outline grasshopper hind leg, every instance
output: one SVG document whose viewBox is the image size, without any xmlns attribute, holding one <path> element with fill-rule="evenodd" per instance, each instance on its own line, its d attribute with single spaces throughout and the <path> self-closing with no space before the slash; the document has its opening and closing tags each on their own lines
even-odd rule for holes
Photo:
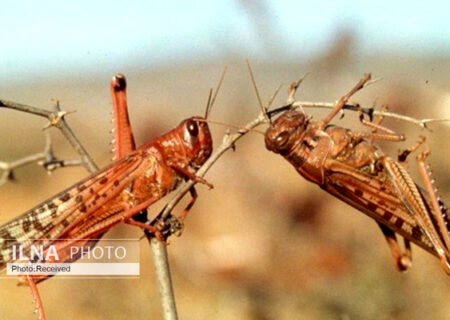
<svg viewBox="0 0 450 320">
<path fill-rule="evenodd" d="M 431 174 L 429 169 L 425 162 L 426 157 L 429 155 L 429 147 L 428 149 L 417 157 L 418 167 L 425 185 L 425 190 L 417 186 L 413 181 L 406 169 L 398 163 L 387 157 L 380 159 L 387 173 L 388 178 L 396 190 L 405 207 L 430 242 L 436 254 L 440 260 L 442 267 L 447 274 L 450 275 L 450 237 L 448 232 L 447 219 L 440 207 L 437 195 L 432 183 Z M 425 139 L 421 136 L 421 140 L 413 146 L 400 154 L 399 158 L 399 162 L 405 162 L 409 154 L 417 150 L 421 145 L 425 144 Z"/>
<path fill-rule="evenodd" d="M 45 320 L 47 319 L 45 313 L 41 298 L 35 281 L 31 276 L 27 274 L 25 277 L 26 281 L 32 292 L 33 297 L 35 304 L 36 309 L 35 312 L 37 313 L 38 317 L 39 320 Z"/>
<path fill-rule="evenodd" d="M 395 266 L 399 271 L 405 271 L 411 267 L 412 263 L 412 253 L 410 243 L 405 237 L 404 242 L 404 251 L 402 252 L 397 239 L 395 232 L 382 224 L 378 223 L 379 226 L 385 237 L 392 254 Z"/>
<path fill-rule="evenodd" d="M 444 255 L 440 255 L 441 264 L 446 273 L 450 275 L 450 244 L 449 223 L 447 213 L 446 214 L 447 209 L 444 203 L 440 201 L 439 197 L 438 197 L 436 188 L 434 186 L 434 181 L 431 176 L 431 171 L 426 162 L 426 160 L 430 153 L 430 147 L 425 143 L 426 150 L 417 156 L 416 158 L 420 174 L 424 183 L 427 192 L 429 197 L 428 203 L 434 224 L 436 225 L 436 230 L 442 242 L 443 246 Z"/>
<path fill-rule="evenodd" d="M 426 138 L 424 136 L 420 136 L 418 141 L 411 147 L 400 152 L 399 153 L 398 158 L 399 162 L 406 162 L 409 155 L 414 152 L 422 146 L 425 146 L 425 150 L 416 157 L 416 159 L 420 174 L 424 183 L 426 192 L 428 196 L 428 200 L 427 202 L 431 216 L 442 244 L 442 252 L 439 256 L 442 266 L 446 273 L 450 275 L 450 246 L 449 223 L 447 213 L 446 214 L 447 209 L 444 203 L 440 201 L 431 174 L 431 170 L 429 166 L 426 162 L 426 160 L 430 154 L 430 148 L 426 142 Z"/>
</svg>

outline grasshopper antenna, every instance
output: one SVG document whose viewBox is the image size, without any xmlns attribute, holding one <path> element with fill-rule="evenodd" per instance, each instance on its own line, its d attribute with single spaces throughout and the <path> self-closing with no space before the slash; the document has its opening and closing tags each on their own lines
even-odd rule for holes
<svg viewBox="0 0 450 320">
<path fill-rule="evenodd" d="M 222 84 L 228 68 L 226 65 L 223 70 L 219 81 L 219 82 L 213 94 L 212 88 L 210 91 L 208 100 L 207 107 L 205 111 L 205 119 L 207 119 L 214 104 L 217 96 Z"/>
<path fill-rule="evenodd" d="M 212 87 L 209 91 L 209 93 L 206 107 L 205 112 L 204 118 L 207 119 L 208 116 L 210 111 L 211 101 L 212 96 L 213 92 L 213 91 Z"/>
<path fill-rule="evenodd" d="M 267 122 L 271 124 L 271 120 L 267 114 L 267 108 L 263 105 L 256 82 L 252 69 L 252 68 L 248 59 L 246 59 L 246 61 L 249 72 L 252 82 L 259 105 L 261 110 L 265 117 Z"/>
</svg>

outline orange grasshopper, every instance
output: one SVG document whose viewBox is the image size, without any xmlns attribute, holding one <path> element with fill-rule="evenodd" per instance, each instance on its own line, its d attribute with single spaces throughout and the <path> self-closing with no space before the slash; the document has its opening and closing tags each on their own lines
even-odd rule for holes
<svg viewBox="0 0 450 320">
<path fill-rule="evenodd" d="M 429 154 L 429 148 L 417 157 L 418 164 L 425 188 L 419 187 L 413 180 L 402 164 L 408 155 L 424 143 L 424 139 L 409 149 L 400 154 L 398 162 L 383 154 L 382 150 L 374 144 L 374 140 L 401 141 L 405 138 L 386 128 L 381 126 L 382 116 L 374 123 L 361 119 L 364 124 L 372 128 L 373 132 L 355 132 L 348 129 L 329 124 L 332 119 L 343 109 L 349 98 L 371 79 L 368 73 L 351 91 L 337 102 L 331 112 L 324 118 L 318 121 L 313 121 L 301 110 L 292 110 L 290 105 L 271 111 L 268 115 L 273 115 L 281 111 L 286 111 L 272 123 L 265 133 L 265 143 L 267 149 L 281 155 L 292 164 L 300 175 L 319 186 L 326 191 L 376 220 L 385 236 L 392 253 L 396 267 L 403 272 L 411 265 L 411 241 L 438 257 L 445 272 L 450 275 L 450 238 L 448 208 L 437 196 L 429 168 L 424 162 Z M 404 238 L 405 249 L 403 253 L 396 238 L 397 233 Z M 299 83 L 293 83 L 294 90 Z"/>
<path fill-rule="evenodd" d="M 184 120 L 173 130 L 148 142 L 136 149 L 128 116 L 126 94 L 126 81 L 124 75 L 116 75 L 111 81 L 110 86 L 113 102 L 115 121 L 115 156 L 117 160 L 105 168 L 68 188 L 0 227 L 0 267 L 12 262 L 12 246 L 21 246 L 25 250 L 33 245 L 48 247 L 60 239 L 56 245 L 60 262 L 72 262 L 81 257 L 69 260 L 69 246 L 93 247 L 104 233 L 121 222 L 144 229 L 163 241 L 162 231 L 153 226 L 133 219 L 133 217 L 176 188 L 180 181 L 190 179 L 213 187 L 202 178 L 196 176 L 195 172 L 210 156 L 213 148 L 211 134 L 205 120 L 212 105 L 208 103 L 204 117 L 196 116 Z M 41 320 L 46 318 L 36 284 L 51 276 L 27 276 L 25 280 L 31 288 Z M 197 194 L 193 186 L 190 190 L 192 199 L 178 219 L 183 220 L 195 201 Z"/>
</svg>

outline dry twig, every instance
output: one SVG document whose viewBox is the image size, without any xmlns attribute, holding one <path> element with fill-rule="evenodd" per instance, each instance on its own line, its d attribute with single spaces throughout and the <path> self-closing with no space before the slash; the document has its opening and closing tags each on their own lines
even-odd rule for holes
<svg viewBox="0 0 450 320">
<path fill-rule="evenodd" d="M 419 126 L 425 129 L 429 129 L 427 124 L 435 122 L 449 122 L 450 118 L 438 119 L 420 119 L 396 113 L 381 110 L 377 110 L 372 107 L 368 108 L 361 107 L 358 103 L 346 103 L 343 108 L 343 110 L 360 111 L 368 116 L 372 120 L 374 116 L 381 116 L 395 119 L 408 122 Z M 294 101 L 288 108 L 297 108 L 301 107 L 306 108 L 331 109 L 335 106 L 336 102 L 322 102 L 300 101 Z"/>
<path fill-rule="evenodd" d="M 60 109 L 59 101 L 56 102 L 52 111 L 9 101 L 0 99 L 0 108 L 7 108 L 32 114 L 48 119 L 48 123 L 45 128 L 52 126 L 58 128 L 79 155 L 82 163 L 91 174 L 99 170 L 97 166 L 73 132 L 67 123 L 64 118 L 69 112 Z"/>
<path fill-rule="evenodd" d="M 46 144 L 44 150 L 40 152 L 34 154 L 28 155 L 10 162 L 0 161 L 0 171 L 2 172 L 0 175 L 0 186 L 6 182 L 6 181 L 14 178 L 14 170 L 31 163 L 36 163 L 44 168 L 49 174 L 56 169 L 71 166 L 78 166 L 83 165 L 82 161 L 78 159 L 70 160 L 59 160 L 54 154 L 52 147 L 51 137 L 48 131 L 45 132 L 46 140 Z"/>
</svg>

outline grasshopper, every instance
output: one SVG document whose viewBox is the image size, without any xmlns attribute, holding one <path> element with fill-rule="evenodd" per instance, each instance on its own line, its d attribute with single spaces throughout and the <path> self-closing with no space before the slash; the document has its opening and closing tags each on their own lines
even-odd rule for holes
<svg viewBox="0 0 450 320">
<path fill-rule="evenodd" d="M 7 262 L 12 262 L 12 246 L 21 246 L 26 250 L 33 245 L 37 246 L 42 245 L 47 248 L 61 238 L 55 246 L 58 250 L 59 262 L 72 262 L 80 257 L 69 260 L 69 250 L 71 246 L 84 247 L 93 247 L 106 232 L 119 223 L 124 223 L 138 227 L 152 233 L 161 240 L 164 240 L 160 230 L 153 226 L 132 218 L 177 187 L 181 181 L 190 179 L 213 187 L 207 181 L 195 175 L 196 170 L 208 159 L 212 152 L 212 139 L 206 119 L 211 106 L 208 104 L 205 115 L 192 117 L 182 121 L 176 128 L 148 142 L 136 149 L 128 116 L 126 94 L 126 81 L 124 76 L 119 74 L 112 79 L 110 84 L 115 118 L 115 156 L 117 160 L 105 168 L 61 192 L 0 227 L 0 266 L 5 266 Z M 40 318 L 45 320 L 45 314 L 36 284 L 51 276 L 28 276 L 25 280 L 31 288 L 35 299 Z M 193 186 L 190 190 L 192 199 L 178 219 L 183 220 L 195 201 L 197 194 Z"/>
<path fill-rule="evenodd" d="M 267 149 L 282 156 L 293 165 L 299 174 L 334 196 L 366 214 L 377 222 L 389 245 L 396 267 L 401 271 L 407 270 L 411 265 L 411 241 L 439 258 L 442 267 L 446 273 L 450 275 L 450 242 L 448 208 L 437 196 L 426 159 L 430 153 L 429 147 L 417 156 L 418 167 L 425 187 L 421 187 L 415 183 L 403 165 L 408 155 L 424 143 L 424 139 L 400 154 L 397 161 L 386 155 L 374 144 L 374 140 L 403 141 L 404 137 L 381 125 L 382 117 L 378 118 L 376 122 L 370 122 L 361 118 L 362 123 L 372 128 L 372 132 L 356 132 L 342 127 L 331 125 L 330 121 L 342 110 L 349 98 L 370 80 L 370 74 L 366 74 L 356 86 L 346 95 L 341 98 L 327 116 L 317 122 L 310 119 L 302 109 L 294 110 L 288 106 L 269 114 L 285 110 L 270 126 L 265 133 L 265 144 Z M 400 248 L 396 235 L 404 237 L 404 250 Z"/>
</svg>

